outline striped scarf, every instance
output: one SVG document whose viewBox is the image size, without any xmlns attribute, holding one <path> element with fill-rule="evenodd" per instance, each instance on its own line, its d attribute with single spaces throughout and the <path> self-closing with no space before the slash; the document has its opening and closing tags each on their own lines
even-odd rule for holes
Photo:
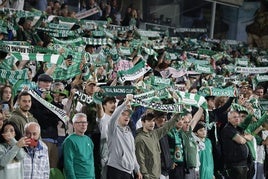
<svg viewBox="0 0 268 179">
<path fill-rule="evenodd" d="M 33 90 L 29 90 L 28 93 L 34 98 L 42 104 L 49 110 L 59 117 L 59 120 L 60 118 L 65 125 L 69 119 L 70 118 L 66 115 L 66 111 L 64 111 L 64 110 L 57 107 L 45 100 L 41 97 L 34 91 Z"/>
</svg>

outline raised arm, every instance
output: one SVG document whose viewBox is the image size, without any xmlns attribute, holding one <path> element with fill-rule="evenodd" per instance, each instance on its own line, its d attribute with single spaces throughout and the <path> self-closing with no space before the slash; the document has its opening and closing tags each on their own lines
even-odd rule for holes
<svg viewBox="0 0 268 179">
<path fill-rule="evenodd" d="M 10 142 L 12 146 L 6 153 L 6 151 L 5 147 L 2 145 L 0 145 L 0 166 L 4 167 L 16 157 L 17 157 L 18 160 L 22 160 L 24 157 L 26 153 L 22 149 L 22 147 L 26 146 L 24 141 L 25 139 L 23 136 L 18 142 L 14 139 L 11 139 L 11 142 Z"/>
<path fill-rule="evenodd" d="M 247 141 L 244 137 L 239 134 L 237 134 L 231 139 L 234 140 L 236 143 L 241 144 L 245 144 Z"/>
<path fill-rule="evenodd" d="M 177 113 L 173 115 L 172 119 L 165 123 L 164 126 L 159 128 L 155 130 L 157 133 L 159 139 L 160 139 L 165 135 L 173 128 L 175 127 L 176 122 L 180 120 L 181 119 L 180 117 L 180 113 Z"/>
<path fill-rule="evenodd" d="M 199 107 L 198 111 L 195 113 L 192 119 L 190 125 L 192 130 L 193 128 L 194 130 L 194 128 L 198 122 L 201 118 L 203 114 L 203 110 L 204 111 L 202 107 Z"/>
<path fill-rule="evenodd" d="M 218 113 L 222 113 L 228 110 L 228 109 L 231 105 L 234 99 L 234 97 L 229 97 L 229 98 L 224 105 L 214 110 Z"/>
<path fill-rule="evenodd" d="M 101 120 L 104 115 L 104 112 L 102 104 L 96 104 L 97 118 L 99 120 Z"/>
<path fill-rule="evenodd" d="M 116 108 L 111 117 L 110 122 L 108 128 L 108 133 L 111 134 L 113 133 L 117 125 L 117 121 L 120 115 L 127 106 L 128 105 L 129 105 L 131 100 L 133 99 L 133 95 L 131 94 L 127 94 L 125 101 L 126 102 L 124 102 L 119 106 Z"/>
</svg>

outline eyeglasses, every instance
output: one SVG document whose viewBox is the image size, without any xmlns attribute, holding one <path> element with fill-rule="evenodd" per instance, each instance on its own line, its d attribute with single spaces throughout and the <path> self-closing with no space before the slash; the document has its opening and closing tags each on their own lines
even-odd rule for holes
<svg viewBox="0 0 268 179">
<path fill-rule="evenodd" d="M 74 122 L 77 124 L 85 124 L 85 125 L 89 123 L 86 121 L 81 121 L 79 122 Z"/>
</svg>

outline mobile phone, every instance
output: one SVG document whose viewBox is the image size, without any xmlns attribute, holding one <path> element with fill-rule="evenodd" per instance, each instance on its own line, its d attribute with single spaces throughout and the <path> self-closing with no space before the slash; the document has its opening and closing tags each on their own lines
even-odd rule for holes
<svg viewBox="0 0 268 179">
<path fill-rule="evenodd" d="M 29 146 L 32 147 L 36 147 L 38 143 L 38 141 L 31 138 L 30 141 L 30 142 Z"/>
<path fill-rule="evenodd" d="M 2 111 L 9 111 L 9 105 L 5 103 L 6 104 L 2 104 Z"/>
</svg>

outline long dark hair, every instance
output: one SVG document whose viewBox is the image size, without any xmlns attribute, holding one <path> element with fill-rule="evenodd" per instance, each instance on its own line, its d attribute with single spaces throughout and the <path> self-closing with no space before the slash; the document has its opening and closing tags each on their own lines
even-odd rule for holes
<svg viewBox="0 0 268 179">
<path fill-rule="evenodd" d="M 6 120 L 3 125 L 1 130 L 0 131 L 0 143 L 6 143 L 6 141 L 3 137 L 2 135 L 4 132 L 5 127 L 8 125 L 9 125 L 13 126 L 15 133 L 15 138 L 17 141 L 20 140 L 21 136 L 22 138 L 22 134 L 17 126 L 14 122 Z"/>
<path fill-rule="evenodd" d="M 11 96 L 10 100 L 6 102 L 3 101 L 3 97 L 4 91 L 6 88 L 10 88 L 12 93 L 12 86 L 11 86 L 7 84 L 3 86 L 0 88 L 0 99 L 1 103 L 7 103 L 9 106 L 11 112 L 13 109 L 13 93 Z"/>
</svg>

